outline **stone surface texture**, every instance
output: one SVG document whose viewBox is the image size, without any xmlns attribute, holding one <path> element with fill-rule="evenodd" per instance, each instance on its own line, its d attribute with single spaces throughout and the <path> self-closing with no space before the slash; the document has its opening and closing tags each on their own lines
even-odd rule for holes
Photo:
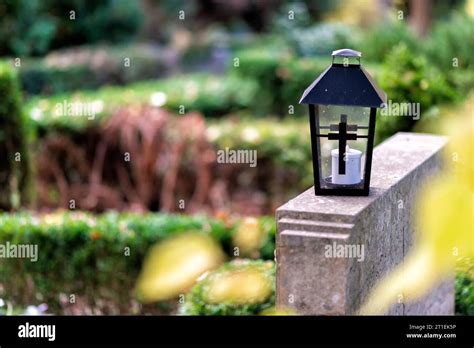
<svg viewBox="0 0 474 348">
<path fill-rule="evenodd" d="M 411 133 L 398 133 L 374 149 L 370 195 L 366 197 L 316 196 L 312 187 L 276 210 L 277 225 L 277 304 L 295 309 L 299 314 L 324 315 L 354 315 L 376 282 L 401 262 L 413 244 L 413 213 L 416 206 L 416 194 L 421 185 L 429 182 L 429 178 L 441 168 L 440 152 L 447 142 L 446 137 Z M 415 315 L 454 314 L 454 279 L 448 279 L 424 298 L 414 303 L 404 303 L 402 298 L 386 313 L 390 315 Z M 357 258 L 329 258 L 325 256 L 326 245 L 364 245 L 364 260 L 359 262 Z"/>
</svg>

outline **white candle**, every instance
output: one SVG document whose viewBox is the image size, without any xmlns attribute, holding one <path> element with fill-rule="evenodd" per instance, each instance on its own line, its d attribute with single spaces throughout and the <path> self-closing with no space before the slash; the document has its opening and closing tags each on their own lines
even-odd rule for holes
<svg viewBox="0 0 474 348">
<path fill-rule="evenodd" d="M 362 152 L 355 149 L 352 149 L 347 146 L 346 147 L 345 175 L 339 174 L 339 150 L 334 148 L 331 152 L 332 162 L 331 170 L 332 176 L 332 184 L 339 184 L 348 185 L 357 184 L 361 182 L 361 162 Z"/>
</svg>

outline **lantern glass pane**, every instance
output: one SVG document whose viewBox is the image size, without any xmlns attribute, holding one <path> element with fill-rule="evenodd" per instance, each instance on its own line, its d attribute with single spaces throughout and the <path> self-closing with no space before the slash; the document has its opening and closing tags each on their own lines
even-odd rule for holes
<svg viewBox="0 0 474 348">
<path fill-rule="evenodd" d="M 349 106 L 318 105 L 319 124 L 317 133 L 323 135 L 331 134 L 333 138 L 324 136 L 318 137 L 320 153 L 319 163 L 320 179 L 320 187 L 326 189 L 342 188 L 355 189 L 362 189 L 364 185 L 363 181 L 365 169 L 365 163 L 368 140 L 367 138 L 370 115 L 370 108 Z M 343 146 L 343 156 L 344 164 L 341 165 L 339 158 L 339 152 L 340 146 Z M 346 127 L 346 137 L 344 130 L 340 127 Z M 354 138 L 357 133 L 357 139 Z"/>
</svg>

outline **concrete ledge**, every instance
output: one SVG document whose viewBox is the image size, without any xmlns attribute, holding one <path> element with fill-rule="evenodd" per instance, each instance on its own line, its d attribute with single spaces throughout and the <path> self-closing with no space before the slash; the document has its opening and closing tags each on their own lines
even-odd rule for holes
<svg viewBox="0 0 474 348">
<path fill-rule="evenodd" d="M 402 261 L 412 244 L 412 215 L 417 188 L 441 167 L 440 153 L 447 141 L 446 137 L 409 133 L 398 133 L 374 149 L 370 195 L 365 197 L 315 196 L 312 187 L 277 209 L 277 303 L 294 309 L 301 314 L 341 315 L 355 313 L 377 281 Z M 398 303 L 391 308 L 388 314 L 404 315 L 419 314 L 454 314 L 454 297 L 453 280 L 443 284 L 424 299 L 415 303 Z M 363 260 L 359 257 L 326 257 L 330 246 L 348 251 L 363 248 Z"/>
</svg>

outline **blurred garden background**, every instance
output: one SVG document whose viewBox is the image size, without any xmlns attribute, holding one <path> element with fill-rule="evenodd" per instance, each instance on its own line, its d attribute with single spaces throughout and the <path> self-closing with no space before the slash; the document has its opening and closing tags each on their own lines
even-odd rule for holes
<svg viewBox="0 0 474 348">
<path fill-rule="evenodd" d="M 278 0 L 175 0 L 99 0 L 0 0 L 0 243 L 35 244 L 40 248 L 38 262 L 0 258 L 0 313 L 103 314 L 245 314 L 274 313 L 274 209 L 312 185 L 311 149 L 306 109 L 297 103 L 303 91 L 331 62 L 331 51 L 348 47 L 362 52 L 362 63 L 393 102 L 414 102 L 420 105 L 421 117 L 377 117 L 376 143 L 399 131 L 443 133 L 441 123 L 463 116 L 472 123 L 474 103 L 474 1 L 470 0 L 310 0 L 300 1 Z M 456 313 L 474 315 L 473 266 L 456 275 Z M 259 165 L 216 163 L 217 150 L 226 148 L 257 150 Z"/>
</svg>

